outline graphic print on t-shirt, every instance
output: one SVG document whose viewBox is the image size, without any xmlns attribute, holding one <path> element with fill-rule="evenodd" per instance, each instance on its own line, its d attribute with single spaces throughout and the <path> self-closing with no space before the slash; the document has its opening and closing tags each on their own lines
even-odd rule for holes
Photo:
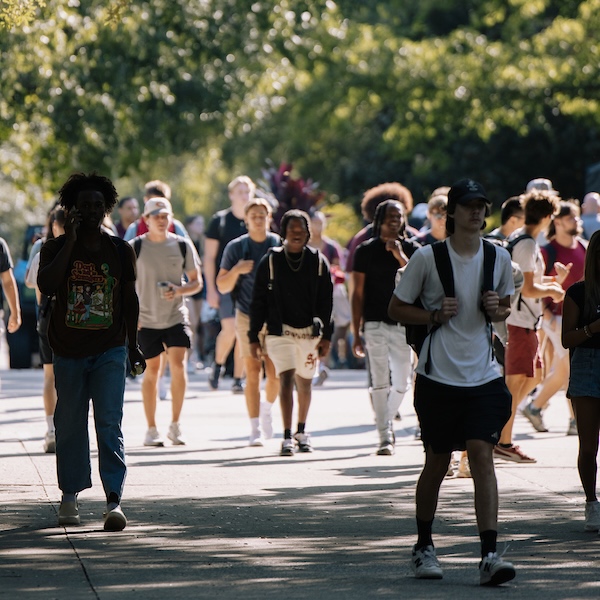
<svg viewBox="0 0 600 600">
<path fill-rule="evenodd" d="M 113 297 L 112 293 L 117 281 L 109 272 L 109 266 L 106 262 L 101 265 L 101 273 L 98 272 L 94 264 L 77 260 L 73 264 L 70 276 L 67 281 L 68 289 L 66 320 L 66 325 L 73 328 L 90 330 L 105 329 L 109 328 L 113 322 Z"/>
</svg>

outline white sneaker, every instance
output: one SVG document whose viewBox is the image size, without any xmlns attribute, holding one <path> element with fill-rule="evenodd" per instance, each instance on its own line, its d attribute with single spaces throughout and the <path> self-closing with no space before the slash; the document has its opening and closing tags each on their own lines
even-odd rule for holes
<svg viewBox="0 0 600 600">
<path fill-rule="evenodd" d="M 262 405 L 267 404 L 266 402 L 261 404 L 261 408 L 259 416 L 261 431 L 262 429 L 264 439 L 271 439 L 274 433 L 273 428 L 272 414 L 270 408 L 266 408 Z"/>
<path fill-rule="evenodd" d="M 119 504 L 113 510 L 107 511 L 104 515 L 104 530 L 112 532 L 122 531 L 127 525 L 127 520 Z"/>
<path fill-rule="evenodd" d="M 55 431 L 47 431 L 44 438 L 43 449 L 45 453 L 56 453 L 56 446 Z"/>
<path fill-rule="evenodd" d="M 597 500 L 592 502 L 586 502 L 585 509 L 585 522 L 584 531 L 600 531 L 600 504 Z"/>
<path fill-rule="evenodd" d="M 510 563 L 502 560 L 502 557 L 495 553 L 490 552 L 481 562 L 479 566 L 480 576 L 480 585 L 485 586 L 496 586 L 511 580 L 516 576 L 515 567 Z"/>
<path fill-rule="evenodd" d="M 170 441 L 175 445 L 185 445 L 186 443 L 182 436 L 180 426 L 178 422 L 172 422 L 169 427 L 169 430 L 167 436 Z"/>
<path fill-rule="evenodd" d="M 412 556 L 412 568 L 416 578 L 423 579 L 441 579 L 443 576 L 443 572 L 436 555 L 435 549 L 431 544 L 421 549 L 417 550 L 413 547 Z"/>
<path fill-rule="evenodd" d="M 263 438 L 262 437 L 260 433 L 261 432 L 253 432 L 249 437 L 249 446 L 256 447 L 260 447 L 264 446 Z"/>
<path fill-rule="evenodd" d="M 156 427 L 150 427 L 147 432 L 144 441 L 144 446 L 160 447 L 164 446 L 164 442 L 159 433 Z"/>
<path fill-rule="evenodd" d="M 285 438 L 282 443 L 280 454 L 280 456 L 293 456 L 295 452 L 295 444 L 293 439 Z"/>
</svg>

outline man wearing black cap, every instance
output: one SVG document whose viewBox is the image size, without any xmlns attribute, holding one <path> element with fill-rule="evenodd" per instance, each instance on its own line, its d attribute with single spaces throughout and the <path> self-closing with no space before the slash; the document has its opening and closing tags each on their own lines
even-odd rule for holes
<svg viewBox="0 0 600 600">
<path fill-rule="evenodd" d="M 514 566 L 496 554 L 498 495 L 493 460 L 493 449 L 510 414 L 511 399 L 492 351 L 490 322 L 505 320 L 510 311 L 510 296 L 514 290 L 509 253 L 502 248 L 485 249 L 480 234 L 491 206 L 482 185 L 468 178 L 452 185 L 448 197 L 447 222 L 448 239 L 443 242 L 455 285 L 454 297 L 446 295 L 435 258 L 434 245 L 421 248 L 411 258 L 390 302 L 389 315 L 402 323 L 430 325 L 429 334 L 423 345 L 416 370 L 415 407 L 419 419 L 426 458 L 416 489 L 416 514 L 418 539 L 412 553 L 412 565 L 416 578 L 439 579 L 443 575 L 432 541 L 432 526 L 441 484 L 446 474 L 452 451 L 467 449 L 475 490 L 475 509 L 481 542 L 480 585 L 498 585 L 515 578 Z M 491 289 L 484 290 L 484 284 L 493 270 Z M 420 298 L 423 307 L 414 304 Z"/>
</svg>

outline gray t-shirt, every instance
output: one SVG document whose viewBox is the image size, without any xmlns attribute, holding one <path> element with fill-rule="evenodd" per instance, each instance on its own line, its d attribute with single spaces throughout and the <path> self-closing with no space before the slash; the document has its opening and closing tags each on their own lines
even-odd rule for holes
<svg viewBox="0 0 600 600">
<path fill-rule="evenodd" d="M 136 289 L 140 302 L 139 325 L 146 328 L 157 329 L 165 329 L 181 323 L 189 323 L 188 311 L 184 297 L 178 296 L 172 301 L 161 298 L 158 282 L 170 282 L 176 285 L 181 285 L 185 282 L 184 273 L 200 267 L 200 260 L 192 242 L 187 238 L 169 233 L 167 239 L 161 242 L 151 242 L 145 234 L 128 242 L 134 247 L 135 239 L 140 239 L 142 243 L 137 261 L 137 272 Z M 184 241 L 187 247 L 184 260 L 180 246 L 179 241 Z"/>
<path fill-rule="evenodd" d="M 253 287 L 257 268 L 262 257 L 267 253 L 269 248 L 282 245 L 279 236 L 268 232 L 265 242 L 254 242 L 247 233 L 231 241 L 226 245 L 220 265 L 220 268 L 230 271 L 236 265 L 239 260 L 254 260 L 253 270 L 249 273 L 239 277 L 233 293 L 235 300 L 236 307 L 245 314 L 249 314 Z"/>
<path fill-rule="evenodd" d="M 462 257 L 455 252 L 451 243 L 447 241 L 455 285 L 455 293 L 458 303 L 458 314 L 437 330 L 432 337 L 427 337 L 421 351 L 416 372 L 435 381 L 448 385 L 467 387 L 483 385 L 500 376 L 500 369 L 490 349 L 490 337 L 484 314 L 480 308 L 483 279 L 484 252 L 481 243 L 478 253 L 472 257 Z M 440 309 L 444 296 L 444 289 L 437 270 L 432 247 L 428 245 L 416 251 L 407 265 L 394 293 L 401 301 L 412 304 L 420 297 L 423 306 L 428 310 Z M 494 288 L 501 299 L 511 295 L 514 290 L 509 252 L 502 248 L 495 246 L 496 254 L 493 278 Z M 426 375 L 425 366 L 429 344 L 431 344 L 431 372 Z"/>
</svg>

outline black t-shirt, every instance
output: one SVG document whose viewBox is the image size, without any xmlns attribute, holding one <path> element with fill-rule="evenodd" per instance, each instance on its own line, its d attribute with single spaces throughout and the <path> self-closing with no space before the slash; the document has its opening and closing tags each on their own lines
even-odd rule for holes
<svg viewBox="0 0 600 600">
<path fill-rule="evenodd" d="M 578 328 L 582 328 L 586 325 L 589 325 L 589 319 L 584 316 L 585 296 L 585 282 L 581 281 L 574 284 L 567 289 L 566 295 L 572 299 L 579 308 L 579 319 L 577 325 Z M 578 345 L 578 347 L 593 348 L 597 349 L 600 348 L 600 334 L 594 334 L 592 338 L 586 339 L 586 341 Z M 597 309 L 597 318 L 600 318 L 600 305 Z"/>
<path fill-rule="evenodd" d="M 0 274 L 8 270 L 13 268 L 12 258 L 8 246 L 6 242 L 3 238 L 0 238 Z"/>
<path fill-rule="evenodd" d="M 123 313 L 122 298 L 122 282 L 136 280 L 135 255 L 130 245 L 118 238 L 103 233 L 100 252 L 89 253 L 78 241 L 73 247 L 64 279 L 58 283 L 55 292 L 55 302 L 52 310 L 48 334 L 53 352 L 58 356 L 73 358 L 82 358 L 95 355 L 126 343 L 126 325 Z M 64 244 L 65 236 L 49 240 L 42 246 L 40 253 L 40 271 L 54 259 Z M 121 251 L 116 247 L 121 244 Z"/>
<path fill-rule="evenodd" d="M 239 219 L 234 216 L 230 208 L 215 213 L 208 225 L 205 236 L 208 239 L 213 239 L 219 241 L 219 247 L 216 259 L 216 267 L 217 273 L 225 247 L 231 240 L 235 239 L 248 232 L 243 219 Z"/>
<path fill-rule="evenodd" d="M 355 253 L 354 258 L 353 271 L 364 273 L 365 277 L 364 288 L 363 321 L 382 321 L 389 324 L 397 323 L 388 316 L 388 305 L 395 288 L 395 277 L 400 265 L 392 253 L 385 249 L 385 243 L 378 237 L 366 241 L 360 244 Z"/>
</svg>

